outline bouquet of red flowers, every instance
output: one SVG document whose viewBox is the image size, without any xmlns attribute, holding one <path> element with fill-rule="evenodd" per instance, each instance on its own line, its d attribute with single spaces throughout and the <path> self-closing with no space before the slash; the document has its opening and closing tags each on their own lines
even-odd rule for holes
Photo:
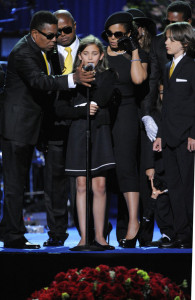
<svg viewBox="0 0 195 300">
<path fill-rule="evenodd" d="M 180 286 L 177 285 L 168 278 L 163 277 L 160 273 L 147 272 L 138 268 L 130 269 L 122 266 L 112 267 L 112 268 L 106 265 L 100 265 L 95 268 L 86 267 L 79 271 L 76 269 L 69 269 L 66 273 L 61 272 L 56 275 L 54 280 L 49 287 L 44 288 L 39 291 L 35 291 L 28 300 L 63 300 L 67 299 L 82 300 L 86 299 L 90 300 L 97 299 L 111 300 L 136 299 L 134 300 L 155 299 L 161 300 L 168 299 L 181 300 L 190 299 L 189 295 L 185 295 Z M 184 279 L 183 285 L 185 288 L 186 282 Z"/>
</svg>

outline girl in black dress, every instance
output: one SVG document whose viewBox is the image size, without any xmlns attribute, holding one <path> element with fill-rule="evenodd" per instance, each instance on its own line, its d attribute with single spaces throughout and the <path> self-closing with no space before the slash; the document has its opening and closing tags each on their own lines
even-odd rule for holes
<svg viewBox="0 0 195 300">
<path fill-rule="evenodd" d="M 138 108 L 136 103 L 135 90 L 135 85 L 141 84 L 147 77 L 147 65 L 148 59 L 144 51 L 140 49 L 135 37 L 136 37 L 137 32 L 132 22 L 133 19 L 130 13 L 124 12 L 118 12 L 111 15 L 107 20 L 105 24 L 105 29 L 101 36 L 110 44 L 107 48 L 107 55 L 109 63 L 109 67 L 113 68 L 117 71 L 119 78 L 116 84 L 122 95 L 122 99 L 118 111 L 113 129 L 114 151 L 116 163 L 116 173 L 120 191 L 122 192 L 126 201 L 129 215 L 128 228 L 124 228 L 124 234 L 119 241 L 119 246 L 127 248 L 131 248 L 135 247 L 139 229 L 140 226 L 138 218 L 139 194 L 139 183 L 137 165 L 137 149 L 139 129 L 139 125 Z"/>
<path fill-rule="evenodd" d="M 111 138 L 109 113 L 107 107 L 112 95 L 116 75 L 112 70 L 108 69 L 106 60 L 104 54 L 103 44 L 95 36 L 88 36 L 81 41 L 78 49 L 75 68 L 82 63 L 84 67 L 92 63 L 95 67 L 95 80 L 90 88 L 90 112 L 91 134 L 91 152 L 90 171 L 92 179 L 93 203 L 93 210 L 95 234 L 95 239 L 94 244 L 107 250 L 114 250 L 113 246 L 108 245 L 103 235 L 106 203 L 106 171 L 111 168 L 115 167 L 115 162 L 112 147 Z M 70 129 L 67 149 L 66 166 L 66 174 L 72 176 L 76 176 L 76 190 L 77 188 L 76 201 L 81 238 L 78 246 L 83 246 L 86 242 L 86 127 L 87 125 L 86 116 L 72 121 Z M 86 106 L 87 100 L 87 88 L 79 84 L 73 92 L 73 107 Z"/>
</svg>

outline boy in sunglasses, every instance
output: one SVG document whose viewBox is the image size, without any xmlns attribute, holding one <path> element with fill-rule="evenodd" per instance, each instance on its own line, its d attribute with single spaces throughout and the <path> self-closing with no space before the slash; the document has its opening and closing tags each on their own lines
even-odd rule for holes
<svg viewBox="0 0 195 300">
<path fill-rule="evenodd" d="M 22 212 L 24 200 L 24 192 L 26 181 L 31 163 L 35 144 L 37 144 L 40 133 L 43 117 L 46 111 L 50 109 L 50 104 L 54 99 L 54 92 L 58 90 L 66 90 L 71 87 L 74 88 L 78 82 L 90 87 L 90 82 L 94 80 L 94 74 L 91 72 L 84 72 L 80 66 L 74 74 L 53 76 L 52 66 L 45 55 L 54 48 L 58 34 L 57 25 L 58 21 L 56 17 L 48 11 L 38 11 L 32 18 L 30 25 L 30 33 L 22 38 L 15 46 L 11 52 L 8 60 L 7 73 L 5 87 L 5 96 L 3 109 L 2 132 L 3 176 L 4 174 L 4 217 L 6 225 L 4 240 L 4 247 L 9 248 L 32 249 L 39 249 L 40 245 L 30 243 L 25 237 L 26 229 L 24 225 Z"/>
</svg>

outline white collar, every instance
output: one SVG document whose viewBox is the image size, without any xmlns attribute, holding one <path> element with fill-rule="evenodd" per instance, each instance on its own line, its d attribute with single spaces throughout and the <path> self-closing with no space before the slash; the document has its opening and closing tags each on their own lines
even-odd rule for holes
<svg viewBox="0 0 195 300">
<path fill-rule="evenodd" d="M 186 54 L 187 53 L 184 53 L 182 54 L 178 57 L 175 59 L 173 56 L 173 61 L 175 65 L 176 68 L 176 66 L 180 61 Z"/>
</svg>

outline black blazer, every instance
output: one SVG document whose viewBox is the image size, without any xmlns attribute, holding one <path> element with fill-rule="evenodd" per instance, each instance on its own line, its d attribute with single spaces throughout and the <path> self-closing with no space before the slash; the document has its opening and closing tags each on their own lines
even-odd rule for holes
<svg viewBox="0 0 195 300">
<path fill-rule="evenodd" d="M 54 75 L 46 76 L 47 72 L 45 62 L 41 50 L 29 35 L 23 37 L 15 46 L 9 55 L 5 88 L 5 98 L 3 108 L 2 133 L 3 137 L 8 139 L 33 145 L 37 142 L 41 125 L 43 113 L 47 110 L 48 105 L 54 98 L 52 94 L 52 91 L 68 89 L 68 82 L 67 75 L 53 76 Z"/>
<path fill-rule="evenodd" d="M 162 136 L 163 147 L 166 143 L 172 147 L 176 147 L 186 140 L 189 137 L 195 139 L 195 60 L 192 58 L 185 55 L 177 65 L 170 79 L 169 78 L 169 71 L 171 63 L 170 61 L 166 66 L 164 77 L 164 93 L 162 109 L 162 125 L 159 129 L 158 136 Z"/>
<path fill-rule="evenodd" d="M 156 105 L 156 101 L 158 96 L 158 92 L 159 80 L 163 80 L 163 76 L 165 68 L 166 63 L 170 61 L 172 58 L 171 56 L 167 54 L 165 44 L 165 38 L 163 34 L 161 33 L 153 38 L 151 45 L 150 53 L 149 55 L 150 65 L 151 73 L 150 71 L 149 84 L 150 92 L 148 93 L 144 99 L 141 104 L 141 112 L 142 116 L 149 115 L 151 115 L 151 111 L 154 106 Z"/>
</svg>

